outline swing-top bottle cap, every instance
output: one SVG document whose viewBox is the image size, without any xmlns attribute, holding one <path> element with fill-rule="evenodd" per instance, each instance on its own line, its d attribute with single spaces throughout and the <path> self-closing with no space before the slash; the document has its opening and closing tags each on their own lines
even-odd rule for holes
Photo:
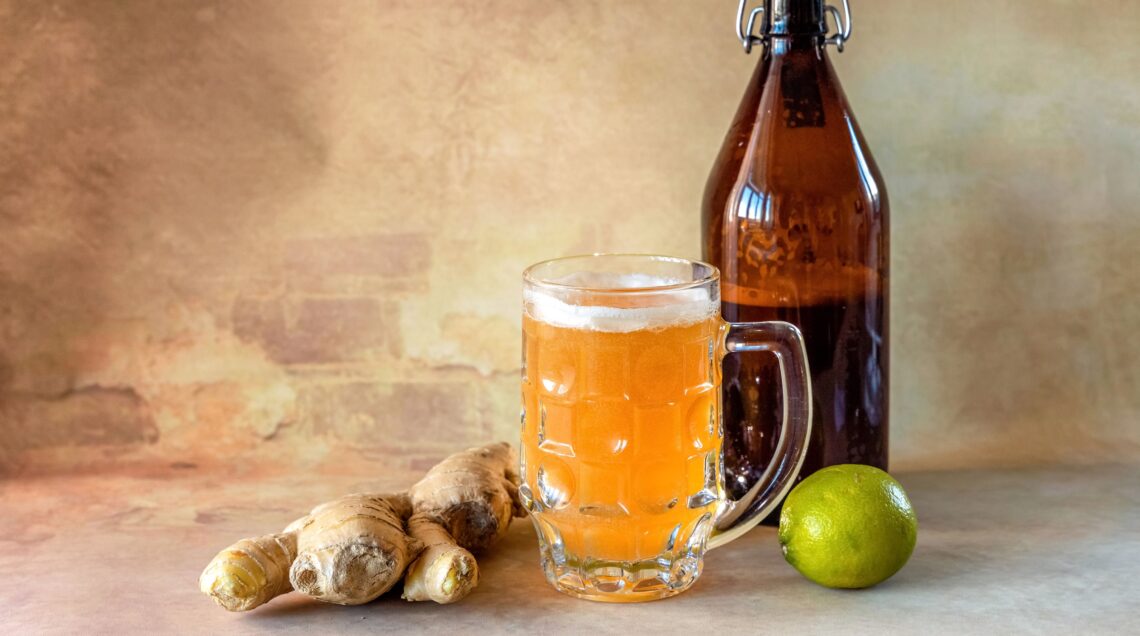
<svg viewBox="0 0 1140 636">
<path fill-rule="evenodd" d="M 767 45 L 771 38 L 796 35 L 823 36 L 823 45 L 834 45 L 841 53 L 851 34 L 851 16 L 849 0 L 842 0 L 842 15 L 836 6 L 825 4 L 825 0 L 763 0 L 763 5 L 749 10 L 750 0 L 740 0 L 736 18 L 736 31 L 746 53 L 750 53 L 754 44 L 761 43 Z M 832 16 L 836 29 L 834 33 L 828 35 L 827 14 Z"/>
</svg>

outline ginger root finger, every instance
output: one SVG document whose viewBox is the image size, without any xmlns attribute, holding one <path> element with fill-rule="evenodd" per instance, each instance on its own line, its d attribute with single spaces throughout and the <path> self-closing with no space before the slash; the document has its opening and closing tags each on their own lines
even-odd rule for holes
<svg viewBox="0 0 1140 636">
<path fill-rule="evenodd" d="M 474 557 L 469 551 L 457 545 L 452 537 L 434 516 L 424 513 L 416 513 L 407 521 L 408 534 L 424 543 L 425 548 L 406 571 L 402 598 L 409 601 L 423 601 L 430 600 L 442 604 L 452 603 L 465 597 L 478 584 L 478 568 Z"/>
<path fill-rule="evenodd" d="M 518 498 L 517 455 L 508 443 L 496 443 L 454 454 L 432 468 L 423 479 L 409 490 L 414 512 L 434 514 L 459 546 L 474 551 L 485 549 L 500 538 L 508 528 L 512 517 L 523 510 Z"/>
<path fill-rule="evenodd" d="M 403 520 L 411 513 L 410 502 L 406 495 L 379 495 L 353 494 L 317 507 L 306 517 L 295 524 L 297 535 L 297 556 L 291 567 L 289 577 L 294 589 L 322 601 L 345 605 L 363 604 L 373 600 L 391 588 L 400 578 L 409 563 L 420 551 L 421 543 L 405 534 Z"/>
<path fill-rule="evenodd" d="M 200 590 L 228 611 L 248 611 L 265 603 L 277 596 L 291 590 L 289 571 L 297 552 L 297 537 L 295 533 L 288 532 L 260 537 L 243 539 L 221 551 L 205 568 L 199 579 Z"/>
</svg>

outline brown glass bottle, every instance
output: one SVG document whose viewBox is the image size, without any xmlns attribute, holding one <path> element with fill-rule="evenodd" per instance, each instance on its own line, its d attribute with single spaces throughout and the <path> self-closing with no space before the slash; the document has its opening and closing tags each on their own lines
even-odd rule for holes
<svg viewBox="0 0 1140 636">
<path fill-rule="evenodd" d="M 846 462 L 888 467 L 888 203 L 883 181 L 828 58 L 821 0 L 767 0 L 761 32 L 766 46 L 711 173 L 703 202 L 704 258 L 722 270 L 722 311 L 727 321 L 785 320 L 799 326 L 805 339 L 813 385 L 813 432 L 800 479 L 823 467 Z M 748 433 L 725 450 L 727 488 L 739 498 L 773 458 L 781 419 L 778 366 L 774 357 L 729 355 L 724 366 L 723 391 L 725 426 L 739 426 Z"/>
</svg>

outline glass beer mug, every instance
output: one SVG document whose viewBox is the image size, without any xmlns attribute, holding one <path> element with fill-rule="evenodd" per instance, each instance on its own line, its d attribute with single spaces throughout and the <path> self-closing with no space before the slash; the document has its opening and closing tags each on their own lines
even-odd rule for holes
<svg viewBox="0 0 1140 636">
<path fill-rule="evenodd" d="M 536 525 L 542 562 L 548 582 L 561 591 L 585 599 L 620 602 L 648 600 L 672 596 L 690 587 L 701 574 L 704 552 L 738 537 L 769 513 L 790 489 L 804 459 L 811 423 L 810 385 L 802 338 L 795 327 L 785 322 L 727 323 L 720 317 L 719 271 L 711 265 L 670 257 L 638 255 L 595 255 L 558 259 L 536 264 L 524 272 L 521 465 L 521 495 Z M 723 467 L 724 432 L 721 416 L 721 361 L 729 352 L 767 352 L 777 358 L 783 385 L 784 416 L 774 460 L 738 501 L 726 496 Z M 727 431 L 729 444 L 744 432 Z"/>
</svg>

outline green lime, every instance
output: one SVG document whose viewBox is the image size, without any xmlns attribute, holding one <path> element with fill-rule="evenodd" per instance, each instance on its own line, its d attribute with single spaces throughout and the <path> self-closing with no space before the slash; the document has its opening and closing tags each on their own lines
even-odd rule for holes
<svg viewBox="0 0 1140 636">
<path fill-rule="evenodd" d="M 916 544 L 917 519 L 906 493 L 896 480 L 880 469 L 865 465 L 845 464 L 825 468 L 808 477 L 794 488 L 783 503 L 778 536 L 786 561 L 811 581 L 830 588 L 863 588 L 875 585 L 889 578 L 906 564 Z"/>
</svg>

